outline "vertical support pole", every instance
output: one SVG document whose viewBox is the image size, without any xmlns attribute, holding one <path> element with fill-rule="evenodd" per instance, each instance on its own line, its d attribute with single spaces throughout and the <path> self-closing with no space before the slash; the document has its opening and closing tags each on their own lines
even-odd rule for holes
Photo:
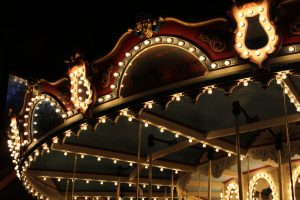
<svg viewBox="0 0 300 200">
<path fill-rule="evenodd" d="M 149 177 L 148 192 L 148 199 L 151 200 L 152 198 L 152 151 L 149 155 L 149 169 L 148 173 Z"/>
<path fill-rule="evenodd" d="M 209 160 L 208 175 L 208 200 L 211 200 L 211 168 L 212 162 L 213 161 Z"/>
<path fill-rule="evenodd" d="M 174 174 L 172 170 L 171 179 L 171 196 L 170 194 L 171 200 L 175 199 L 174 198 Z"/>
<path fill-rule="evenodd" d="M 142 126 L 142 122 L 139 122 L 138 137 L 138 142 L 137 146 L 138 148 L 137 163 L 137 172 L 136 187 L 136 200 L 140 199 L 139 198 L 139 187 L 140 181 L 139 179 L 140 175 L 140 157 L 141 151 L 140 153 L 141 149 L 141 136 Z"/>
<path fill-rule="evenodd" d="M 74 161 L 73 171 L 72 186 L 72 199 L 74 199 L 74 193 L 75 179 L 76 170 L 77 162 L 77 154 L 75 154 Z"/>
<path fill-rule="evenodd" d="M 116 200 L 119 200 L 120 194 L 120 177 L 118 177 L 117 187 L 116 194 Z"/>
<path fill-rule="evenodd" d="M 291 188 L 292 198 L 290 199 L 294 200 L 295 198 L 293 182 L 292 177 L 292 171 L 291 156 L 291 152 L 289 133 L 288 124 L 287 113 L 286 96 L 284 89 L 283 88 L 283 94 L 284 106 L 285 122 L 286 141 L 287 145 L 288 161 L 290 179 L 290 184 Z M 283 87 L 284 88 L 284 84 Z"/>
<path fill-rule="evenodd" d="M 278 164 L 279 164 L 278 168 L 278 172 L 279 186 L 279 191 L 280 199 L 283 199 L 283 192 L 282 187 L 283 189 L 282 176 L 282 159 L 281 150 L 278 150 Z"/>
<path fill-rule="evenodd" d="M 243 191 L 242 178 L 241 163 L 240 146 L 240 141 L 239 124 L 239 116 L 241 112 L 241 108 L 239 103 L 240 102 L 236 101 L 232 103 L 233 107 L 233 113 L 235 116 L 236 134 L 236 145 L 237 161 L 238 173 L 238 177 L 239 195 L 239 200 L 243 200 Z"/>
<path fill-rule="evenodd" d="M 68 192 L 69 188 L 68 190 L 69 186 L 69 178 L 67 178 L 66 188 L 65 199 L 66 200 L 67 200 L 68 194 Z"/>
</svg>

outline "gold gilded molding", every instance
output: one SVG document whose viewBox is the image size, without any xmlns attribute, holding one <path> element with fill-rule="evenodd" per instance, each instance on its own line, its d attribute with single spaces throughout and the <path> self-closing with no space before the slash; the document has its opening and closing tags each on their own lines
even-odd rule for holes
<svg viewBox="0 0 300 200">
<path fill-rule="evenodd" d="M 156 18 L 158 19 L 147 19 L 140 21 L 136 23 L 136 26 L 134 30 L 138 33 L 142 33 L 147 38 L 151 38 L 153 35 L 154 30 L 153 30 L 155 26 L 159 26 L 160 23 L 164 22 L 164 19 L 161 17 Z"/>
<path fill-rule="evenodd" d="M 198 39 L 204 42 L 209 45 L 209 46 L 214 52 L 219 53 L 225 50 L 226 46 L 225 42 L 220 40 L 220 39 L 214 36 L 212 36 L 202 33 L 200 33 L 198 37 Z"/>
<path fill-rule="evenodd" d="M 193 22 L 186 22 L 175 18 L 169 17 L 165 18 L 165 21 L 168 22 L 175 22 L 185 26 L 192 27 L 198 27 L 212 24 L 220 22 L 227 22 L 227 19 L 223 18 L 216 18 L 204 21 L 192 23 Z"/>
</svg>

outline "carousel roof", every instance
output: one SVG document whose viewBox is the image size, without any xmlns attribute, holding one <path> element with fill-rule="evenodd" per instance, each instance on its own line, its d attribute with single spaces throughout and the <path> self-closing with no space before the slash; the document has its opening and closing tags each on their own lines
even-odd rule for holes
<svg viewBox="0 0 300 200">
<path fill-rule="evenodd" d="M 225 183 L 238 177 L 236 155 L 240 153 L 241 169 L 243 173 L 261 168 L 278 167 L 276 150 L 281 149 L 283 154 L 282 161 L 286 163 L 290 154 L 293 160 L 299 160 L 299 143 L 300 79 L 299 75 L 300 47 L 299 27 L 293 26 L 298 13 L 296 8 L 300 3 L 292 1 L 287 3 L 274 1 L 270 8 L 270 15 L 264 15 L 270 7 L 257 7 L 258 18 L 252 17 L 253 21 L 235 18 L 234 6 L 238 9 L 249 9 L 236 4 L 228 4 L 223 2 L 226 7 L 222 8 L 217 7 L 213 15 L 224 15 L 203 20 L 208 14 L 195 14 L 194 7 L 189 7 L 193 22 L 180 15 L 181 19 L 166 17 L 144 15 L 123 34 L 113 31 L 103 31 L 103 23 L 99 32 L 88 32 L 89 24 L 85 24 L 85 32 L 81 30 L 85 57 L 74 51 L 65 62 L 65 67 L 51 70 L 51 74 L 42 67 L 36 68 L 36 72 L 22 72 L 9 75 L 7 98 L 11 118 L 8 144 L 12 154 L 17 174 L 27 190 L 42 199 L 54 199 L 75 198 L 79 199 L 114 198 L 118 195 L 123 198 L 132 198 L 136 196 L 135 184 L 139 181 L 139 196 L 146 198 L 150 189 L 153 197 L 169 197 L 173 187 L 180 188 L 184 185 L 190 197 L 207 197 L 209 173 L 208 166 L 212 160 L 212 199 L 219 199 Z M 110 41 L 102 38 L 111 33 L 115 44 L 109 53 L 100 54 Z M 286 150 L 286 126 L 288 126 L 291 148 L 290 152 Z M 60 56 L 52 61 L 58 66 L 62 66 L 64 53 L 60 50 Z M 88 38 L 91 43 L 95 37 L 105 41 L 89 45 L 85 43 Z M 46 60 L 40 58 L 36 63 L 50 65 Z M 245 10 L 238 12 L 250 16 L 252 11 Z M 236 144 L 238 129 L 240 144 Z M 260 19 L 263 26 L 253 22 Z M 181 195 L 177 189 L 174 197 Z M 208 6 L 211 2 L 206 1 L 203 6 Z M 124 25 L 118 22 L 119 28 Z M 28 77 L 36 76 L 36 80 Z"/>
</svg>

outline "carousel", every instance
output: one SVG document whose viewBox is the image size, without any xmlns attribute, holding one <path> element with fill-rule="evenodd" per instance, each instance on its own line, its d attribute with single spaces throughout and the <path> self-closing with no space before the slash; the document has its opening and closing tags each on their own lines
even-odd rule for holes
<svg viewBox="0 0 300 200">
<path fill-rule="evenodd" d="M 8 144 L 17 175 L 29 193 L 37 199 L 58 200 L 76 199 L 80 200 L 117 199 L 136 200 L 183 199 L 234 200 L 238 199 L 251 200 L 289 200 L 300 199 L 300 116 L 300 34 L 299 1 L 277 1 L 260 0 L 246 3 L 235 2 L 231 10 L 231 18 L 216 18 L 205 21 L 191 23 L 168 17 L 161 17 L 150 19 L 143 19 L 122 35 L 111 52 L 94 61 L 88 61 L 77 51 L 65 62 L 69 69 L 66 76 L 55 82 L 44 80 L 29 81 L 13 75 L 10 76 L 9 87 L 19 94 L 22 105 L 10 110 L 10 128 Z"/>
</svg>

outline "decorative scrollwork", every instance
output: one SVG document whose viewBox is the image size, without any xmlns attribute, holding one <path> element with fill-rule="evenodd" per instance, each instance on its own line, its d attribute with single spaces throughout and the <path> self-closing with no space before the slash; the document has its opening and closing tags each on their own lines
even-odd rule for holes
<svg viewBox="0 0 300 200">
<path fill-rule="evenodd" d="M 101 81 L 101 86 L 102 88 L 106 88 L 110 85 L 111 79 L 111 75 L 113 71 L 114 65 L 111 64 L 106 70 L 103 74 Z"/>
<path fill-rule="evenodd" d="M 202 33 L 200 33 L 200 36 L 199 34 L 198 39 L 208 44 L 213 51 L 217 53 L 219 53 L 225 50 L 226 46 L 225 42 L 221 41 L 220 39 L 215 36 L 210 36 L 206 34 Z"/>
<path fill-rule="evenodd" d="M 160 27 L 160 24 L 165 21 L 164 20 L 162 17 L 158 17 L 157 19 L 145 19 L 136 23 L 135 32 L 142 34 L 147 38 L 148 38 L 152 37 L 153 33 L 154 32 L 158 32 Z"/>
<path fill-rule="evenodd" d="M 290 32 L 295 35 L 299 35 L 300 33 L 300 16 L 298 16 L 290 25 Z"/>
</svg>

